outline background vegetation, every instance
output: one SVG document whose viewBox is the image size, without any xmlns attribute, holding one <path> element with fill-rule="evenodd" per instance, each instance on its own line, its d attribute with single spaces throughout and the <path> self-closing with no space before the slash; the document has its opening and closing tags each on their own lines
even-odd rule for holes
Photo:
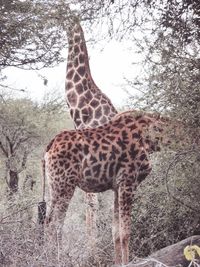
<svg viewBox="0 0 200 267">
<path fill-rule="evenodd" d="M 37 204 L 41 199 L 41 178 L 40 161 L 45 144 L 61 129 L 74 127 L 69 119 L 65 105 L 59 97 L 49 96 L 40 103 L 35 103 L 30 99 L 12 97 L 4 83 L 6 79 L 1 71 L 10 66 L 27 69 L 38 69 L 56 65 L 63 60 L 62 49 L 66 42 L 66 30 L 68 18 L 68 2 L 76 10 L 86 28 L 92 29 L 92 40 L 98 40 L 94 30 L 97 24 L 102 23 L 102 38 L 115 39 L 132 42 L 141 56 L 142 74 L 135 79 L 125 79 L 124 89 L 130 87 L 137 90 L 138 94 L 130 98 L 128 107 L 148 110 L 155 110 L 185 123 L 185 132 L 188 142 L 152 155 L 153 172 L 142 184 L 135 195 L 132 216 L 132 235 L 131 246 L 132 256 L 145 256 L 154 251 L 194 234 L 200 234 L 200 199 L 199 195 L 200 185 L 200 152 L 198 143 L 200 130 L 200 6 L 199 0 L 171 0 L 167 1 L 157 0 L 138 0 L 134 1 L 122 0 L 104 1 L 24 0 L 0 0 L 0 79 L 2 91 L 0 97 L 0 266 L 58 266 L 57 260 L 61 258 L 60 266 L 100 266 L 100 262 L 108 266 L 112 263 L 111 213 L 112 207 L 112 194 L 106 193 L 99 212 L 99 234 L 96 245 L 86 242 L 85 225 L 85 206 L 82 192 L 78 190 L 73 200 L 65 222 L 64 235 L 65 244 L 62 258 L 57 254 L 56 260 L 44 249 L 39 246 L 37 220 Z"/>
</svg>

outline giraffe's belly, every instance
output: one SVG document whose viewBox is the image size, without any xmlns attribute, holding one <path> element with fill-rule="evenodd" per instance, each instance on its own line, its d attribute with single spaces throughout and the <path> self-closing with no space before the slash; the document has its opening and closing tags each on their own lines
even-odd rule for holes
<svg viewBox="0 0 200 267">
<path fill-rule="evenodd" d="M 85 181 L 78 184 L 79 188 L 88 193 L 97 193 L 106 191 L 113 188 L 112 183 L 98 183 L 97 185 L 96 179 L 90 178 Z"/>
<path fill-rule="evenodd" d="M 96 193 L 105 191 L 111 189 L 113 189 L 115 184 L 116 174 L 114 170 L 115 168 L 114 163 L 110 163 L 108 162 L 103 165 L 98 164 L 90 165 L 90 167 L 86 166 L 85 166 L 83 170 L 81 179 L 79 181 L 78 186 L 83 190 L 86 192 L 91 192 Z"/>
</svg>

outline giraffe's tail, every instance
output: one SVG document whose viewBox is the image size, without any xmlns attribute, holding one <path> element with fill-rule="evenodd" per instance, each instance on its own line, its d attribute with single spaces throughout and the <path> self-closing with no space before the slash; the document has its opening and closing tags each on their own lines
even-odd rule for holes
<svg viewBox="0 0 200 267">
<path fill-rule="evenodd" d="M 38 223 L 40 224 L 44 224 L 44 223 L 46 216 L 46 209 L 45 192 L 45 176 L 46 178 L 45 171 L 45 160 L 43 157 L 42 162 L 42 202 L 41 200 L 38 204 Z"/>
</svg>

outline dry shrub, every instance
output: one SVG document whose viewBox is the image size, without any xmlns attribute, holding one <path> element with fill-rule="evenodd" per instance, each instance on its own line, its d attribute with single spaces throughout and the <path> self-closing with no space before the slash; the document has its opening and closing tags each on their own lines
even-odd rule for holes
<svg viewBox="0 0 200 267">
<path fill-rule="evenodd" d="M 100 202 L 103 208 L 99 211 L 98 228 L 98 235 L 95 243 L 88 239 L 86 232 L 85 219 L 85 212 L 84 195 L 82 191 L 77 190 L 70 204 L 69 210 L 67 212 L 65 222 L 63 229 L 63 244 L 62 249 L 58 248 L 54 249 L 54 244 L 49 243 L 41 244 L 40 234 L 42 230 L 38 227 L 37 220 L 37 204 L 39 201 L 39 197 L 33 197 L 38 193 L 29 191 L 28 193 L 20 191 L 19 193 L 8 197 L 3 196 L 0 200 L 0 266 L 19 267 L 26 267 L 30 266 L 39 267 L 64 266 L 68 267 L 73 266 L 87 267 L 94 266 L 108 266 L 112 264 L 113 252 L 111 233 L 111 215 L 110 211 L 112 204 L 106 200 L 110 198 L 110 194 L 102 194 L 101 198 L 106 199 Z M 104 204 L 101 203 L 110 203 Z"/>
<path fill-rule="evenodd" d="M 199 162 L 200 156 L 199 151 L 192 150 L 188 151 L 173 153 L 175 152 L 164 152 L 161 154 L 154 155 L 153 164 L 153 170 L 151 174 L 141 185 L 138 189 L 134 201 L 132 215 L 132 225 L 131 246 L 132 258 L 136 255 L 140 257 L 144 257 L 149 255 L 153 252 L 184 239 L 192 235 L 200 233 L 200 216 L 199 218 L 200 196 L 199 194 L 200 190 L 199 182 L 200 168 Z"/>
</svg>

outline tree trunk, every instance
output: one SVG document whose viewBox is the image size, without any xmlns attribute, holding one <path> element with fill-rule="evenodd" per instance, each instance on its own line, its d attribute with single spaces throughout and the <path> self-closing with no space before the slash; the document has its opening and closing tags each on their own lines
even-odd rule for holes
<svg viewBox="0 0 200 267">
<path fill-rule="evenodd" d="M 162 249 L 157 251 L 149 256 L 149 257 L 132 262 L 125 266 L 130 267 L 147 267 L 176 266 L 188 267 L 190 263 L 185 257 L 183 252 L 185 247 L 189 245 L 195 245 L 200 246 L 200 235 L 195 235 L 197 236 L 192 236 L 185 239 L 175 244 L 166 247 Z M 200 258 L 197 254 L 197 262 L 199 263 L 200 262 Z M 195 265 L 190 265 L 193 266 Z"/>
<path fill-rule="evenodd" d="M 9 183 L 8 181 L 9 188 L 11 192 L 12 193 L 16 193 L 18 190 L 18 183 L 19 181 L 18 172 L 10 170 L 9 171 Z"/>
<path fill-rule="evenodd" d="M 186 246 L 195 245 L 200 246 L 200 235 L 195 235 L 190 237 L 189 237 L 177 243 L 170 246 L 168 246 L 157 251 L 152 254 L 148 257 L 144 259 L 137 259 L 133 261 L 126 265 L 126 267 L 178 267 L 199 266 L 200 261 L 200 257 L 197 255 L 195 255 L 195 259 L 198 264 L 198 265 L 189 264 L 191 262 L 186 259 L 183 251 Z M 115 264 L 115 267 L 122 267 L 120 266 L 116 266 Z"/>
</svg>

